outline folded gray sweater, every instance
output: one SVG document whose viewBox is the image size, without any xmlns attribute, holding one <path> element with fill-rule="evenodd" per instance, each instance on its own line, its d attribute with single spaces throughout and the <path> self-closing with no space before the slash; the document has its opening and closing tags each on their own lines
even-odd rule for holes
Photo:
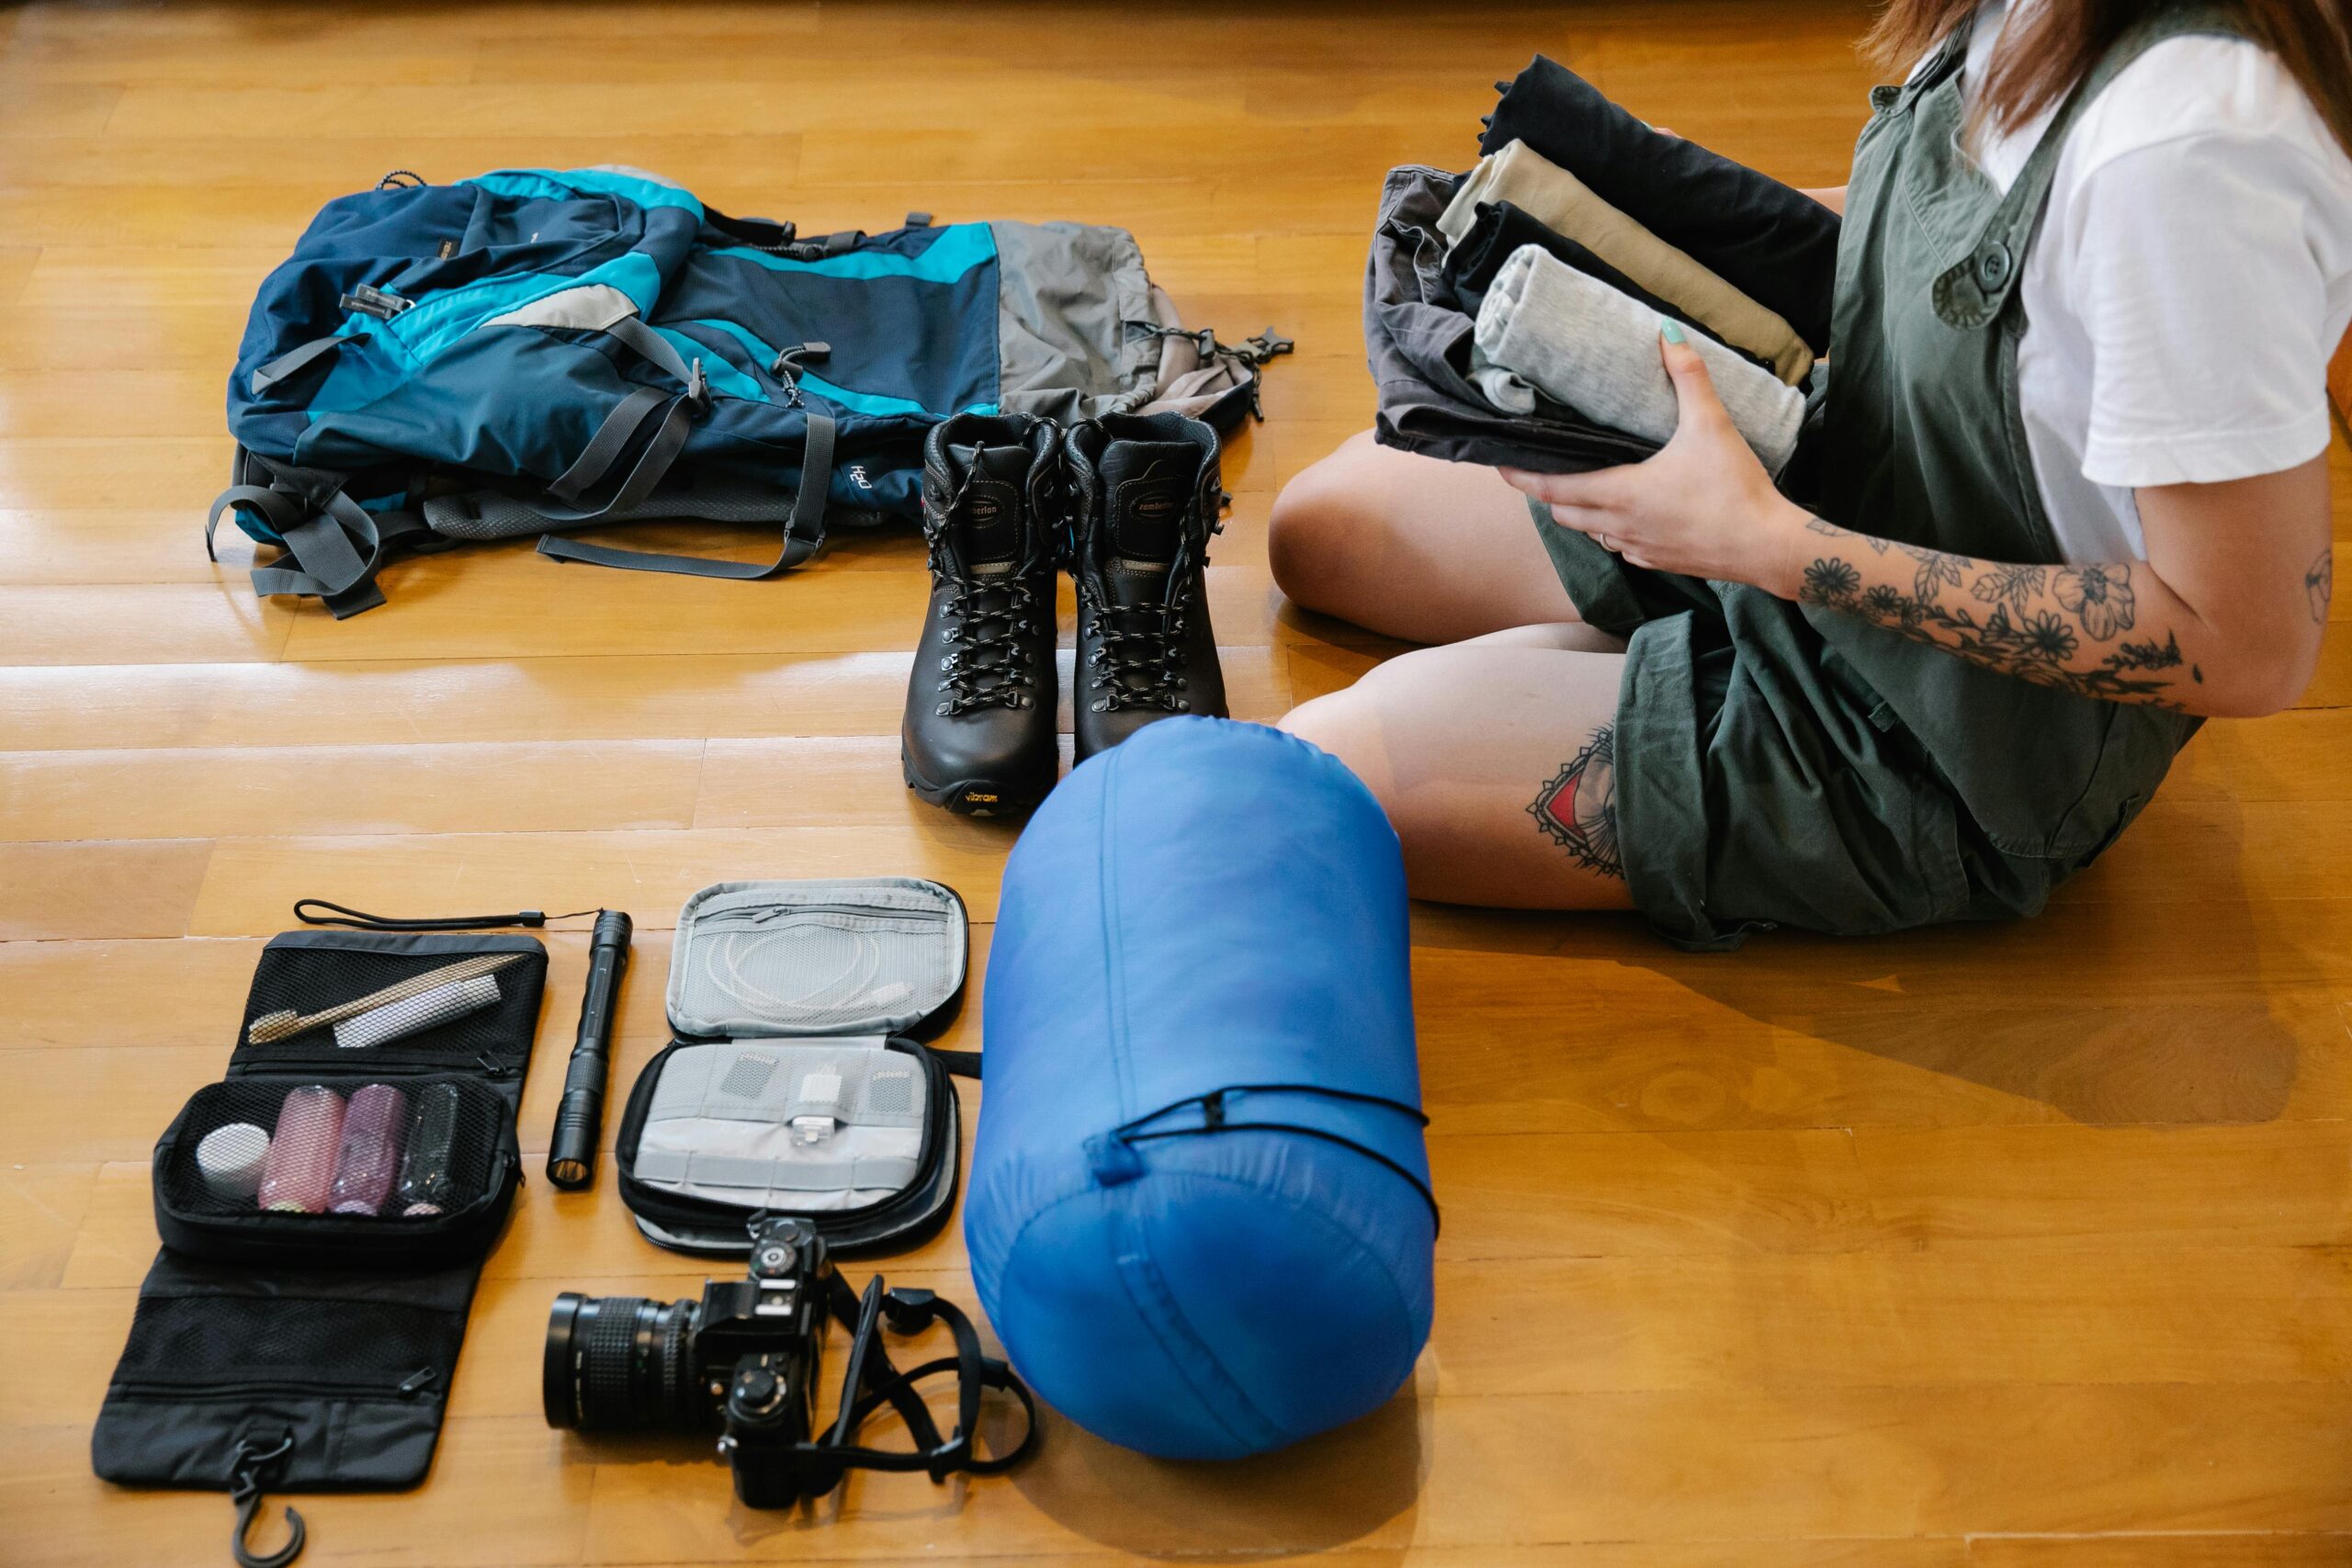
<svg viewBox="0 0 2352 1568">
<path fill-rule="evenodd" d="M 1476 319 L 1475 344 L 1479 359 L 1510 373 L 1597 423 L 1661 444 L 1670 438 L 1679 419 L 1677 393 L 1661 360 L 1658 341 L 1661 321 L 1653 310 L 1532 244 L 1514 252 L 1496 276 Z M 1804 394 L 1724 346 L 1692 330 L 1687 339 L 1703 359 L 1730 418 L 1770 472 L 1777 476 L 1793 451 L 1805 407 Z"/>
</svg>

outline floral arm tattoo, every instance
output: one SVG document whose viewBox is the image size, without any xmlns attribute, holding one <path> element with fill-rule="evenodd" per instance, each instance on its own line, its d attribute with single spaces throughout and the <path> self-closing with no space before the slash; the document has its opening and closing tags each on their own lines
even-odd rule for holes
<svg viewBox="0 0 2352 1568">
<path fill-rule="evenodd" d="M 1601 876 L 1623 878 L 1614 800 L 1613 725 L 1604 725 L 1597 728 L 1589 741 L 1545 784 L 1527 808 L 1542 832 L 1564 848 L 1577 863 Z"/>
<path fill-rule="evenodd" d="M 1994 671 L 2084 696 L 2168 706 L 2179 704 L 2182 682 L 2202 682 L 2202 671 L 2186 660 L 2172 631 L 2144 624 L 2134 579 L 2143 569 L 2126 561 L 2049 566 L 1996 563 L 1861 536 L 1816 518 L 1806 525 L 1828 540 L 1804 571 L 1798 600 L 1844 612 Z"/>
</svg>

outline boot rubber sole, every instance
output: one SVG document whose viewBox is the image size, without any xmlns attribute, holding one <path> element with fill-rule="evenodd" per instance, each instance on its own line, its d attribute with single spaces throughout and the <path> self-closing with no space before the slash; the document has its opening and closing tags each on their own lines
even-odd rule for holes
<svg viewBox="0 0 2352 1568">
<path fill-rule="evenodd" d="M 936 785 L 919 774 L 902 750 L 902 773 L 908 787 L 925 802 L 956 814 L 983 817 L 1015 815 L 1032 810 L 1052 788 L 1052 782 L 1014 784 L 997 781 L 967 779 Z"/>
</svg>

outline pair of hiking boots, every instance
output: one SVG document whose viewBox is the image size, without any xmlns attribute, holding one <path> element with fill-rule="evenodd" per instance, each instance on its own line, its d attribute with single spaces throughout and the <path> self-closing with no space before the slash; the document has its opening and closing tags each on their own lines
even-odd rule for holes
<svg viewBox="0 0 2352 1568">
<path fill-rule="evenodd" d="M 1011 814 L 1036 805 L 1057 781 L 1057 579 L 1067 564 L 1078 587 L 1073 731 L 1078 761 L 1116 744 L 1148 723 L 1179 713 L 1225 716 L 1227 702 L 1204 594 L 1205 549 L 1222 502 L 1217 436 L 1208 425 L 1179 414 L 1109 415 L 1065 430 L 1049 419 L 962 413 L 933 427 L 925 444 L 922 502 L 933 583 L 909 688 L 901 755 L 907 784 L 929 803 L 972 815 Z"/>
</svg>

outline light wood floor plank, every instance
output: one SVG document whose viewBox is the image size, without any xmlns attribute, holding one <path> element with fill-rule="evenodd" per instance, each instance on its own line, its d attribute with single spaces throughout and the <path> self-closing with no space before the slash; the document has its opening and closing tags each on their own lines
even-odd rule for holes
<svg viewBox="0 0 2352 1568">
<path fill-rule="evenodd" d="M 2101 1537 L 2014 1537 L 1981 1539 L 1969 1543 L 1969 1568 L 2341 1568 L 2352 1560 L 2352 1537 L 2341 1535 L 2229 1534 L 2202 1533 L 2185 1535 L 2141 1535 Z"/>
<path fill-rule="evenodd" d="M 694 825 L 704 752 L 702 741 L 420 744 L 381 747 L 284 747 L 0 754 L 0 807 L 9 840 L 98 840 L 116 823 L 136 819 L 153 838 L 304 834 L 425 833 L 463 829 L 528 831 L 684 828 Z"/>
<path fill-rule="evenodd" d="M 187 934 L 188 920 L 212 851 L 209 840 L 182 839 L 107 843 L 0 843 L 0 941 L 109 936 L 165 937 Z"/>
</svg>

